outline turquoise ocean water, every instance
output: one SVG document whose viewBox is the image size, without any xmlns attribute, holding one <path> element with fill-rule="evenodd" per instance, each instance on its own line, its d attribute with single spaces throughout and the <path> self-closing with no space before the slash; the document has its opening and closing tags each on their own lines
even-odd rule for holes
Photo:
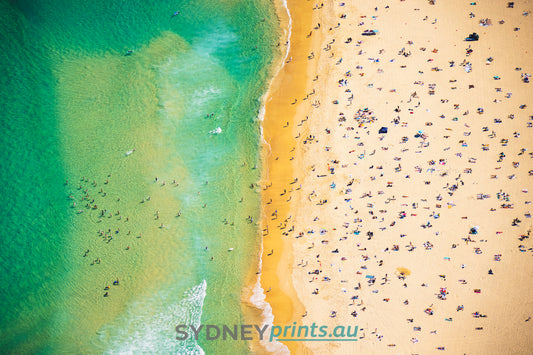
<svg viewBox="0 0 533 355">
<path fill-rule="evenodd" d="M 259 217 L 260 201 L 258 187 L 260 138 L 258 115 L 261 97 L 266 90 L 271 65 L 277 54 L 278 24 L 271 0 L 124 1 L 0 1 L 1 125 L 1 197 L 0 348 L 2 353 L 111 353 L 126 352 L 165 353 L 246 353 L 246 343 L 222 341 L 175 341 L 175 326 L 181 323 L 236 324 L 243 323 L 242 289 L 256 270 L 260 238 L 255 220 Z"/>
</svg>

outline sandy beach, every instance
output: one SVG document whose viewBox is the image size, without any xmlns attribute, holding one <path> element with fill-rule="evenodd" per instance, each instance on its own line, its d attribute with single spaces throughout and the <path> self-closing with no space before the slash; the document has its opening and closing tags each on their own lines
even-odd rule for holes
<svg viewBox="0 0 533 355">
<path fill-rule="evenodd" d="M 434 353 L 439 352 L 477 354 L 527 353 L 533 350 L 531 337 L 533 309 L 531 222 L 531 203 L 533 116 L 531 109 L 533 61 L 531 55 L 533 8 L 531 1 L 399 1 L 349 2 L 288 1 L 291 29 L 289 42 L 279 44 L 290 48 L 279 73 L 274 78 L 265 102 L 261 228 L 263 232 L 261 283 L 274 314 L 274 324 L 358 326 L 357 341 L 284 342 L 292 354 L 339 354 Z M 282 26 L 289 26 L 289 18 L 280 15 Z"/>
</svg>

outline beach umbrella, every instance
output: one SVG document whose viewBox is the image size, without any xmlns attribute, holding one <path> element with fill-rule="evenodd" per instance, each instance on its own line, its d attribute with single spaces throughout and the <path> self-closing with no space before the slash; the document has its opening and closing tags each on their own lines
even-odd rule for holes
<svg viewBox="0 0 533 355">
<path fill-rule="evenodd" d="M 388 132 L 388 128 L 386 127 L 381 127 L 379 131 L 380 134 L 386 134 Z"/>
<path fill-rule="evenodd" d="M 402 276 L 409 276 L 411 273 L 412 272 L 408 269 L 404 267 L 399 267 L 396 269 L 398 273 Z"/>
</svg>

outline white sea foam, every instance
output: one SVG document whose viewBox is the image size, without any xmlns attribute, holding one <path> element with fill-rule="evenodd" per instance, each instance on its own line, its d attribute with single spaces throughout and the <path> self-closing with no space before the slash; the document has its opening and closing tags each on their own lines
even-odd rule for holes
<svg viewBox="0 0 533 355">
<path fill-rule="evenodd" d="M 210 134 L 218 134 L 222 133 L 222 131 L 221 127 L 218 127 L 210 131 Z"/>
<path fill-rule="evenodd" d="M 260 124 L 260 133 L 261 141 L 264 146 L 268 146 L 269 155 L 272 151 L 270 144 L 265 140 L 264 135 L 263 125 L 264 119 L 266 112 L 266 101 L 269 96 L 272 83 L 274 79 L 285 65 L 287 59 L 290 51 L 291 38 L 292 34 L 292 18 L 286 0 L 283 0 L 282 4 L 287 14 L 288 20 L 288 25 L 286 29 L 284 27 L 284 38 L 286 38 L 287 44 L 285 54 L 281 63 L 277 68 L 272 77 L 268 85 L 268 88 L 264 95 L 261 98 L 261 106 L 259 110 L 258 119 L 261 123 Z M 268 172 L 263 176 L 268 176 Z"/>
<path fill-rule="evenodd" d="M 218 52 L 222 52 L 231 48 L 236 48 L 239 39 L 233 28 L 227 23 L 219 20 L 218 22 L 209 24 L 199 36 L 197 40 L 193 42 L 192 47 L 193 51 L 199 56 L 210 56 Z"/>
<path fill-rule="evenodd" d="M 286 0 L 283 0 L 283 5 L 286 11 L 288 18 L 288 29 L 284 30 L 287 36 L 287 47 L 286 52 L 282 66 L 284 66 L 285 63 L 287 58 L 290 51 L 291 38 L 292 32 L 292 18 Z"/>
<path fill-rule="evenodd" d="M 272 83 L 274 79 L 285 65 L 290 51 L 291 46 L 292 26 L 292 19 L 289 8 L 288 8 L 286 0 L 283 0 L 282 4 L 287 14 L 288 20 L 288 27 L 283 29 L 284 33 L 284 37 L 286 40 L 287 45 L 285 53 L 283 59 L 274 72 L 268 86 L 267 92 L 262 96 L 261 101 L 262 102 L 260 110 L 258 117 L 258 120 L 262 122 L 264 120 L 266 99 L 268 97 Z"/>
<path fill-rule="evenodd" d="M 268 147 L 269 153 L 270 154 L 272 150 L 270 144 L 264 139 L 263 126 L 266 109 L 266 101 L 269 95 L 273 80 L 279 73 L 286 63 L 290 50 L 292 30 L 292 18 L 286 0 L 283 0 L 283 5 L 288 17 L 288 28 L 283 30 L 287 41 L 287 46 L 283 60 L 274 73 L 268 86 L 268 89 L 261 99 L 262 103 L 259 112 L 258 119 L 261 123 L 260 128 L 260 134 L 263 145 Z M 261 285 L 261 274 L 259 274 L 251 296 L 249 300 L 254 306 L 262 311 L 262 325 L 267 325 L 272 326 L 274 322 L 274 317 L 271 306 L 266 300 L 266 296 L 264 290 Z M 268 339 L 260 340 L 260 344 L 269 352 L 275 354 L 290 354 L 289 349 L 283 344 L 277 341 L 270 342 Z M 259 269 L 262 270 L 262 258 L 260 257 L 259 260 Z M 261 245 L 260 255 L 263 253 L 263 243 Z"/>
<path fill-rule="evenodd" d="M 206 282 L 204 279 L 201 283 L 186 291 L 181 300 L 179 300 L 180 295 L 176 295 L 177 291 L 173 288 L 163 290 L 147 299 L 143 299 L 132 303 L 123 314 L 114 323 L 104 326 L 99 332 L 98 341 L 106 354 L 129 354 L 148 353 L 157 354 L 166 353 L 194 355 L 204 354 L 203 350 L 192 337 L 182 341 L 176 340 L 175 327 L 180 324 L 193 324 L 198 327 L 201 321 L 202 309 L 206 292 Z"/>
<path fill-rule="evenodd" d="M 259 273 L 251 295 L 249 299 L 250 303 L 260 310 L 261 310 L 262 320 L 261 326 L 268 325 L 271 327 L 274 323 L 274 317 L 271 305 L 266 300 L 266 295 L 261 285 L 261 273 Z M 283 344 L 275 340 L 271 342 L 266 338 L 260 341 L 260 344 L 269 352 L 273 354 L 290 354 L 289 349 Z M 259 253 L 259 270 L 262 270 L 262 265 L 263 243 L 261 246 Z"/>
<path fill-rule="evenodd" d="M 260 278 L 258 275 L 257 281 L 254 287 L 252 295 L 250 297 L 250 301 L 254 306 L 262 311 L 262 317 L 263 317 L 261 326 L 267 325 L 272 326 L 274 322 L 274 317 L 271 306 L 266 300 L 266 296 L 260 282 Z M 266 350 L 273 354 L 290 354 L 289 349 L 283 344 L 277 341 L 270 342 L 266 336 L 260 343 Z M 259 262 L 262 264 L 262 261 Z"/>
<path fill-rule="evenodd" d="M 219 111 L 222 103 L 229 99 L 231 92 L 232 79 L 216 57 L 209 54 L 214 51 L 212 39 L 197 39 L 191 50 L 180 52 L 168 58 L 162 65 L 154 66 L 158 74 L 157 79 L 157 96 L 161 109 L 160 113 L 164 123 L 176 128 L 179 122 L 188 122 L 194 125 L 200 123 L 199 118 L 205 118 L 206 114 Z M 219 50 L 223 50 L 233 44 L 235 35 L 232 33 L 216 34 L 218 40 L 216 46 Z"/>
</svg>

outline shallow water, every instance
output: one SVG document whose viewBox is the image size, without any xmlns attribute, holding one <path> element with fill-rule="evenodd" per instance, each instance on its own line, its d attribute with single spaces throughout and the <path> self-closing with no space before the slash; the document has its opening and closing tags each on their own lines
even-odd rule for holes
<svg viewBox="0 0 533 355">
<path fill-rule="evenodd" d="M 249 185 L 259 180 L 259 124 L 256 120 L 273 58 L 276 54 L 277 24 L 273 5 L 268 1 L 206 1 L 184 1 L 177 7 L 170 2 L 83 2 L 38 1 L 0 2 L 0 8 L 7 20 L 0 23 L 2 75 L 3 127 L 2 188 L 2 257 L 1 289 L 0 346 L 6 352 L 108 352 L 131 351 L 195 353 L 218 351 L 246 351 L 245 342 L 175 342 L 175 326 L 184 321 L 217 324 L 237 324 L 243 321 L 240 294 L 253 265 L 257 265 L 259 193 Z"/>
</svg>

